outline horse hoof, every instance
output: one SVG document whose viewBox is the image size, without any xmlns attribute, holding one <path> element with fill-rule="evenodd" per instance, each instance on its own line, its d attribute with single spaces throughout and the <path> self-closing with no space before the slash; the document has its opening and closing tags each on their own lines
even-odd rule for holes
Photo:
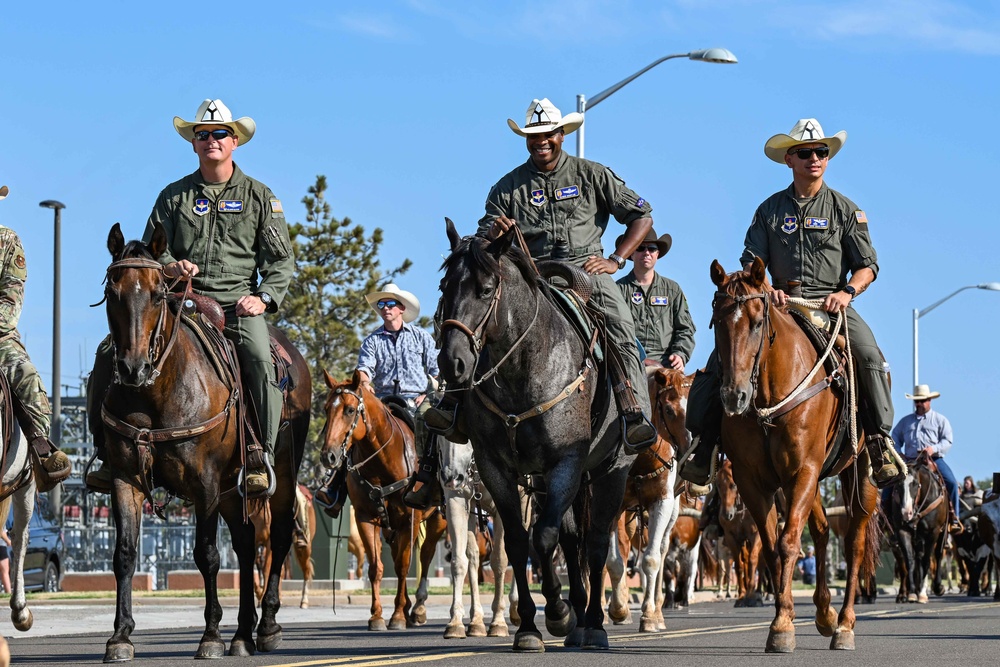
<svg viewBox="0 0 1000 667">
<path fill-rule="evenodd" d="M 419 607 L 414 609 L 411 613 L 409 619 L 412 624 L 416 626 L 421 626 L 425 624 L 427 619 L 426 612 L 426 608 L 422 605 Z"/>
<path fill-rule="evenodd" d="M 14 611 L 11 612 L 11 619 L 14 626 L 18 631 L 26 632 L 32 628 L 33 624 L 33 615 L 30 609 L 24 607 L 20 612 Z"/>
<path fill-rule="evenodd" d="M 583 648 L 591 650 L 608 650 L 610 647 L 607 632 L 602 628 L 587 628 L 584 634 L 584 639 Z"/>
<path fill-rule="evenodd" d="M 618 618 L 611 617 L 609 613 L 609 617 L 614 625 L 625 625 L 632 624 L 633 620 L 630 613 Z"/>
<path fill-rule="evenodd" d="M 407 620 L 394 617 L 389 620 L 388 629 L 394 631 L 404 630 L 407 629 Z"/>
<path fill-rule="evenodd" d="M 106 647 L 106 650 L 103 662 L 108 663 L 124 662 L 133 660 L 134 656 L 134 646 L 129 642 L 115 643 L 113 644 L 109 642 Z"/>
<path fill-rule="evenodd" d="M 301 602 L 300 604 L 300 608 L 303 609 L 308 609 L 309 607 L 309 603 L 307 602 Z"/>
<path fill-rule="evenodd" d="M 376 618 L 374 619 L 370 619 L 368 623 L 368 630 L 370 631 L 383 632 L 387 630 L 386 624 L 383 618 Z"/>
<path fill-rule="evenodd" d="M 505 637 L 509 636 L 508 626 L 504 623 L 495 622 L 490 625 L 487 635 L 490 637 Z"/>
<path fill-rule="evenodd" d="M 907 600 L 905 600 L 909 603 L 913 603 L 917 602 L 917 595 L 912 593 L 907 596 Z"/>
<path fill-rule="evenodd" d="M 469 637 L 483 637 L 487 636 L 487 632 L 484 622 L 478 622 L 470 623 L 467 633 Z"/>
<path fill-rule="evenodd" d="M 249 657 L 256 654 L 256 646 L 254 642 L 239 638 L 234 638 L 231 643 L 228 655 L 234 657 Z"/>
<path fill-rule="evenodd" d="M 522 631 L 517 631 L 512 649 L 516 652 L 532 652 L 539 653 L 544 652 L 545 649 L 540 632 Z"/>
<path fill-rule="evenodd" d="M 258 633 L 256 641 L 256 647 L 258 651 L 265 652 L 270 652 L 276 650 L 282 642 L 282 633 L 280 627 L 276 632 L 265 635 Z"/>
<path fill-rule="evenodd" d="M 827 608 L 826 613 L 817 612 L 815 623 L 818 631 L 823 637 L 832 637 L 835 633 L 837 621 L 837 616 L 832 609 Z"/>
<path fill-rule="evenodd" d="M 467 635 L 463 624 L 461 622 L 454 624 L 449 624 L 445 629 L 443 637 L 445 639 L 465 639 Z"/>
<path fill-rule="evenodd" d="M 563 645 L 567 648 L 582 648 L 585 644 L 585 634 L 584 629 L 580 627 L 576 627 L 565 637 Z"/>
<path fill-rule="evenodd" d="M 770 631 L 768 637 L 765 648 L 765 652 L 770 653 L 792 653 L 795 649 L 795 635 L 793 631 L 781 632 Z"/>
<path fill-rule="evenodd" d="M 196 659 L 220 659 L 224 657 L 226 652 L 225 643 L 219 639 L 212 641 L 202 641 L 194 657 Z"/>
<path fill-rule="evenodd" d="M 837 630 L 834 634 L 830 646 L 830 650 L 855 650 L 855 636 L 853 630 Z"/>
<path fill-rule="evenodd" d="M 654 619 L 650 619 L 644 618 L 639 621 L 639 633 L 653 633 L 659 630 L 657 621 Z"/>
<path fill-rule="evenodd" d="M 917 603 L 921 604 L 925 604 L 928 603 L 929 599 L 927 595 L 922 593 L 918 595 L 917 599 Z"/>
<path fill-rule="evenodd" d="M 548 603 L 545 608 L 545 623 L 547 631 L 552 635 L 556 637 L 566 637 L 576 627 L 577 623 L 575 612 L 565 601 L 561 599 L 550 605 Z"/>
</svg>

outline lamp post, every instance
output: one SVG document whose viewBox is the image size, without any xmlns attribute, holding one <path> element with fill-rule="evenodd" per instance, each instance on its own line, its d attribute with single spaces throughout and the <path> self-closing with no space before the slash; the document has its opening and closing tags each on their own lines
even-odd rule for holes
<svg viewBox="0 0 1000 667">
<path fill-rule="evenodd" d="M 913 386 L 916 387 L 918 383 L 918 322 L 919 318 L 927 314 L 946 301 L 963 291 L 971 288 L 993 291 L 1000 291 L 1000 282 L 992 282 L 973 285 L 967 285 L 956 290 L 950 294 L 927 307 L 921 310 L 913 309 Z"/>
<path fill-rule="evenodd" d="M 60 287 L 61 241 L 61 210 L 66 207 L 63 203 L 53 200 L 40 201 L 40 206 L 54 210 L 54 273 L 53 296 L 53 348 L 52 359 L 53 371 L 52 394 L 53 398 L 52 411 L 52 421 L 50 429 L 50 437 L 55 445 L 59 448 L 61 439 L 61 394 L 60 373 L 61 369 L 60 350 L 61 346 L 60 335 L 60 300 L 61 296 Z"/>
<path fill-rule="evenodd" d="M 739 62 L 733 53 L 723 48 L 713 48 L 686 53 L 669 55 L 657 60 L 635 73 L 588 99 L 583 94 L 577 95 L 577 112 L 582 114 L 616 92 L 629 83 L 643 74 L 661 63 L 671 59 L 680 58 L 687 58 L 694 61 L 729 64 L 734 64 Z M 584 124 L 577 129 L 576 157 L 584 157 Z"/>
</svg>

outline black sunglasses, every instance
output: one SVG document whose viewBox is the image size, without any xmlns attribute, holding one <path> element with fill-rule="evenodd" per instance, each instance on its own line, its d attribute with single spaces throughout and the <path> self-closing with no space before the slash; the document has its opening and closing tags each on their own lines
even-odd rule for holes
<svg viewBox="0 0 1000 667">
<path fill-rule="evenodd" d="M 382 300 L 378 301 L 376 305 L 379 310 L 386 308 L 392 308 L 398 306 L 398 301 L 390 299 L 388 300 Z"/>
<path fill-rule="evenodd" d="M 639 252 L 639 253 L 648 251 L 649 252 L 657 252 L 658 254 L 659 249 L 657 245 L 653 244 L 654 245 L 641 245 L 636 248 L 635 252 Z"/>
<path fill-rule="evenodd" d="M 799 159 L 808 160 L 814 152 L 817 158 L 822 159 L 829 157 L 830 150 L 829 147 L 819 147 L 817 148 L 799 148 L 792 151 Z"/>
<path fill-rule="evenodd" d="M 220 141 L 230 136 L 235 136 L 229 129 L 219 129 L 210 131 L 206 130 L 196 131 L 193 136 L 200 141 L 207 141 L 210 137 L 218 141 Z"/>
</svg>

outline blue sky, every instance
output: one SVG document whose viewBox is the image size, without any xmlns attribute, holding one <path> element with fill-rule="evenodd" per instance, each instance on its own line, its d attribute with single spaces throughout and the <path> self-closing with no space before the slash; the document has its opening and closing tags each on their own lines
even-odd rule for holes
<svg viewBox="0 0 1000 667">
<path fill-rule="evenodd" d="M 291 221 L 304 219 L 301 198 L 318 173 L 327 175 L 334 214 L 386 232 L 383 263 L 390 267 L 408 256 L 415 266 L 401 282 L 433 310 L 447 216 L 471 233 L 491 184 L 527 157 L 523 142 L 505 126 L 508 117 L 520 120 L 532 97 L 547 97 L 569 113 L 578 94 L 593 95 L 664 55 L 721 45 L 738 55 L 739 65 L 712 65 L 677 59 L 659 65 L 588 114 L 586 156 L 610 166 L 653 205 L 657 231 L 673 234 L 673 250 L 657 267 L 685 288 L 699 332 L 691 368 L 703 364 L 711 348 L 709 264 L 715 257 L 734 270 L 746 228 L 758 203 L 790 182 L 789 170 L 764 158 L 763 142 L 803 117 L 817 117 L 828 134 L 846 129 L 849 141 L 827 171 L 827 182 L 865 209 L 880 260 L 880 278 L 855 304 L 875 332 L 894 372 L 897 418 L 913 407 L 902 395 L 912 389 L 912 314 L 965 285 L 1000 280 L 1000 235 L 990 193 L 1000 178 L 994 135 L 999 94 L 1000 2 L 939 0 L 830 2 L 775 0 L 580 1 L 556 4 L 407 1 L 314 3 L 291 0 L 279 4 L 248 1 L 226 6 L 147 3 L 17 3 L 5 9 L 0 28 L 1 126 L 0 182 L 11 186 L 11 196 L 0 205 L 0 223 L 17 229 L 26 247 L 30 275 L 20 331 L 47 384 L 51 384 L 52 216 L 38 201 L 63 200 L 62 384 L 77 385 L 107 327 L 103 309 L 87 307 L 101 298 L 108 229 L 120 221 L 127 237 L 138 237 L 160 188 L 195 169 L 196 157 L 172 129 L 173 115 L 190 119 L 202 98 L 222 98 L 235 113 L 256 119 L 258 135 L 235 153 L 241 167 L 277 192 Z M 933 405 L 951 419 L 957 441 L 948 459 L 957 475 L 981 478 L 1000 468 L 1000 451 L 989 413 L 1000 390 L 1000 361 L 991 346 L 1000 323 L 1000 293 L 968 289 L 920 321 L 920 380 L 943 394 Z"/>
</svg>

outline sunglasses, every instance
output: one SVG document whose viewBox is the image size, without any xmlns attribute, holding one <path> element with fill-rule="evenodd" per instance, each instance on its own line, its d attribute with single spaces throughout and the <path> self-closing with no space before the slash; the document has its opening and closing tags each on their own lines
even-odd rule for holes
<svg viewBox="0 0 1000 667">
<path fill-rule="evenodd" d="M 805 160 L 809 159 L 814 152 L 818 159 L 824 159 L 829 157 L 830 149 L 827 147 L 819 147 L 817 148 L 801 148 L 791 151 L 791 153 L 796 155 L 800 159 Z"/>
<path fill-rule="evenodd" d="M 197 131 L 193 134 L 195 138 L 200 141 L 207 141 L 210 137 L 218 141 L 220 141 L 231 136 L 235 136 L 229 129 L 218 129 L 210 131 L 205 130 Z"/>
<path fill-rule="evenodd" d="M 376 305 L 379 310 L 386 308 L 393 308 L 399 305 L 398 301 L 389 299 L 391 300 L 382 300 L 378 301 Z"/>
<path fill-rule="evenodd" d="M 660 251 L 657 245 L 641 245 L 636 248 L 635 252 L 641 253 L 644 252 L 649 252 L 651 253 Z"/>
</svg>

